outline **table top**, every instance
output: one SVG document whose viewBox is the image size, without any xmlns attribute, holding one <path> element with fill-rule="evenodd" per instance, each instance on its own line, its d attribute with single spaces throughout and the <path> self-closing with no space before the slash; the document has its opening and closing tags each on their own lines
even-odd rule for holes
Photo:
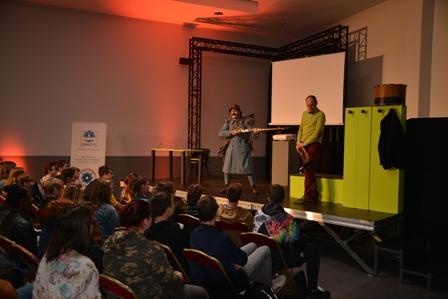
<svg viewBox="0 0 448 299">
<path fill-rule="evenodd" d="M 151 151 L 162 151 L 179 152 L 202 152 L 205 150 L 199 149 L 192 149 L 184 148 L 186 149 L 172 148 L 151 148 Z"/>
</svg>

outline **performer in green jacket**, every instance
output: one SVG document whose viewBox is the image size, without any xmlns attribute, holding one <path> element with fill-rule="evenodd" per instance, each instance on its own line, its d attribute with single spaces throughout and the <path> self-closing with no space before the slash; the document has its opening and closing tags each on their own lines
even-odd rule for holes
<svg viewBox="0 0 448 299">
<path fill-rule="evenodd" d="M 307 110 L 303 112 L 301 122 L 297 136 L 296 148 L 302 160 L 302 169 L 305 176 L 305 191 L 303 197 L 299 199 L 299 202 L 316 202 L 319 198 L 315 173 L 317 168 L 320 149 L 323 137 L 323 133 L 325 124 L 325 114 L 317 108 L 317 98 L 313 95 L 309 95 L 306 99 Z"/>
</svg>

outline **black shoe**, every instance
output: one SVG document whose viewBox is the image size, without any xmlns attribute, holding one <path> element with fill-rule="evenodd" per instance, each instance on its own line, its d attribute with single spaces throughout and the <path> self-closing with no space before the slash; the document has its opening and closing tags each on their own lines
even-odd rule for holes
<svg viewBox="0 0 448 299">
<path fill-rule="evenodd" d="M 331 298 L 331 294 L 330 291 L 322 289 L 323 288 L 318 287 L 318 289 L 314 290 L 307 290 L 306 293 L 306 297 L 304 297 L 308 299 L 317 298 Z"/>
<path fill-rule="evenodd" d="M 315 200 L 311 198 L 308 198 L 304 196 L 294 201 L 294 203 L 298 204 L 311 203 L 315 202 Z"/>
<path fill-rule="evenodd" d="M 227 185 L 223 187 L 219 192 L 220 194 L 225 195 L 227 194 L 227 190 L 226 192 L 227 188 Z"/>
<path fill-rule="evenodd" d="M 300 175 L 301 174 L 304 174 L 304 166 L 300 166 L 298 171 Z"/>
</svg>

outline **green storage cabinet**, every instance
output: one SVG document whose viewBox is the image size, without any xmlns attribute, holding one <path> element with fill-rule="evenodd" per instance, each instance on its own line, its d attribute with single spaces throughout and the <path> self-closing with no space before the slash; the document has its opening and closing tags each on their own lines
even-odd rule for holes
<svg viewBox="0 0 448 299">
<path fill-rule="evenodd" d="M 351 207 L 361 209 L 369 209 L 369 204 L 370 154 L 371 150 L 370 145 L 371 121 L 372 107 L 354 107 L 345 109 L 345 133 L 344 156 L 344 195 L 342 204 L 347 207 Z"/>
<path fill-rule="evenodd" d="M 380 163 L 378 148 L 378 145 L 381 132 L 380 124 L 382 119 L 386 116 L 390 109 L 395 109 L 396 112 L 402 123 L 403 127 L 405 127 L 406 115 L 406 107 L 402 105 L 396 105 L 394 106 L 376 106 L 372 108 L 371 148 L 370 173 L 369 210 L 391 213 L 398 213 L 402 212 L 403 206 L 403 194 L 404 172 L 405 171 L 396 169 L 390 170 L 385 170 Z"/>
</svg>

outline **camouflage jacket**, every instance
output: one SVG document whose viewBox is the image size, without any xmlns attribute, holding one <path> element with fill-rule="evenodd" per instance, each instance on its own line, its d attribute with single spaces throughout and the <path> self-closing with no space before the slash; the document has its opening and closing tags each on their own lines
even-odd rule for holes
<svg viewBox="0 0 448 299">
<path fill-rule="evenodd" d="M 115 233 L 105 241 L 103 246 L 104 252 L 103 264 L 104 269 L 104 273 L 115 278 L 128 285 L 134 292 L 139 299 L 148 298 L 173 298 L 173 290 L 182 287 L 182 283 L 179 279 L 175 277 L 173 270 L 168 261 L 162 249 L 151 241 L 145 238 L 143 235 L 133 231 L 124 230 Z"/>
</svg>

